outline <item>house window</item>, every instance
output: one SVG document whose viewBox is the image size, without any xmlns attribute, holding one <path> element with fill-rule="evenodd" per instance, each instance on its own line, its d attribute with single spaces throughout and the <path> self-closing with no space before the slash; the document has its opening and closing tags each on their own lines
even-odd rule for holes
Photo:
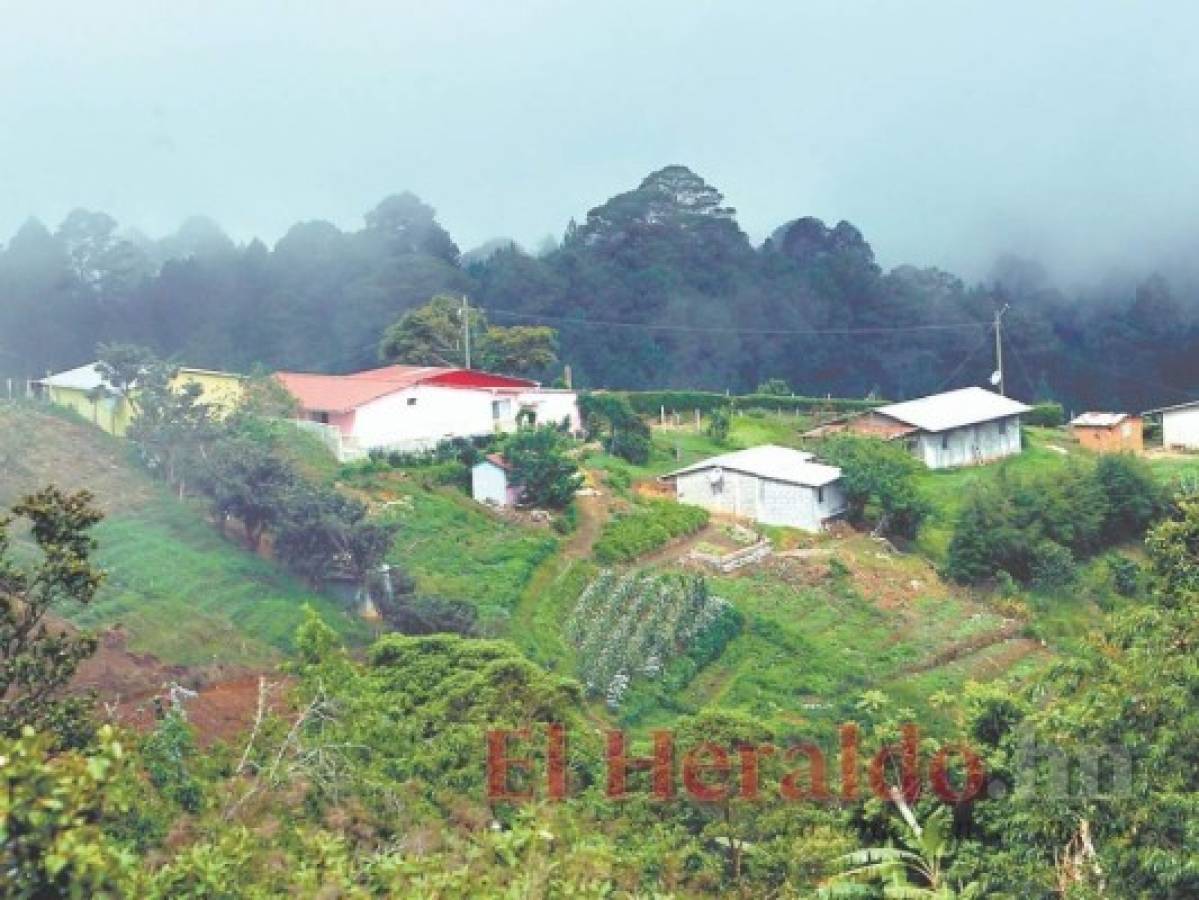
<svg viewBox="0 0 1199 900">
<path fill-rule="evenodd" d="M 1007 420 L 1005 419 L 999 421 L 998 425 L 999 435 L 1007 435 Z"/>
<path fill-rule="evenodd" d="M 329 424 L 330 420 L 329 413 L 321 411 L 314 411 L 309 414 L 310 420 L 323 424 Z"/>
<path fill-rule="evenodd" d="M 412 406 L 416 405 L 417 401 L 417 397 L 409 397 L 406 401 L 407 406 Z"/>
<path fill-rule="evenodd" d="M 949 436 L 947 433 L 942 435 L 941 442 L 941 449 L 945 450 L 949 449 Z"/>
<path fill-rule="evenodd" d="M 503 418 L 507 418 L 510 413 L 511 407 L 511 400 L 505 399 L 492 401 L 492 412 L 493 420 L 498 421 Z"/>
<path fill-rule="evenodd" d="M 822 486 L 817 488 L 817 502 L 822 505 L 824 502 L 824 489 Z"/>
</svg>

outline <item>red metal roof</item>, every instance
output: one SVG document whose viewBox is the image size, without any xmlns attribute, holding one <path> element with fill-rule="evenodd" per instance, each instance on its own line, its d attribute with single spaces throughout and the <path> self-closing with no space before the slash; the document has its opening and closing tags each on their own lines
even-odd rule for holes
<svg viewBox="0 0 1199 900">
<path fill-rule="evenodd" d="M 536 382 L 489 373 L 454 368 L 393 365 L 346 375 L 332 375 L 309 373 L 277 372 L 275 376 L 306 410 L 336 413 L 348 412 L 380 397 L 420 384 L 431 384 L 454 388 L 524 389 L 537 386 Z"/>
<path fill-rule="evenodd" d="M 511 466 L 505 458 L 500 453 L 490 453 L 485 455 L 485 459 L 498 467 L 507 471 L 511 471 Z"/>
</svg>

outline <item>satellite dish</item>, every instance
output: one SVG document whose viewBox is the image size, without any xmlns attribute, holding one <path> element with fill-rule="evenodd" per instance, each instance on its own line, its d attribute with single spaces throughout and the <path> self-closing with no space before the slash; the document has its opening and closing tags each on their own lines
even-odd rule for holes
<svg viewBox="0 0 1199 900">
<path fill-rule="evenodd" d="M 1002 376 L 999 370 L 995 370 L 990 377 L 990 383 L 994 386 L 998 386 L 1002 380 Z"/>
</svg>

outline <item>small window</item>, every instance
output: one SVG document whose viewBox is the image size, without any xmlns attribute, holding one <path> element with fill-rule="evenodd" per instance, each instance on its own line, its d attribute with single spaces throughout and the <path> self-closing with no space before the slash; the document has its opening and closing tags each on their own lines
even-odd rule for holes
<svg viewBox="0 0 1199 900">
<path fill-rule="evenodd" d="M 949 434 L 943 434 L 941 441 L 941 449 L 945 450 L 949 449 Z"/>
<path fill-rule="evenodd" d="M 505 399 L 492 401 L 492 412 L 493 420 L 498 421 L 508 416 L 511 411 L 511 400 Z"/>
<path fill-rule="evenodd" d="M 416 405 L 417 401 L 417 397 L 409 397 L 406 401 L 407 406 L 412 406 Z"/>
<path fill-rule="evenodd" d="M 817 500 L 818 504 L 824 504 L 824 489 L 822 486 L 817 488 Z"/>
<path fill-rule="evenodd" d="M 998 428 L 1000 435 L 1007 435 L 1007 426 L 1008 424 L 1006 419 L 999 421 Z"/>
<path fill-rule="evenodd" d="M 328 412 L 319 411 L 315 411 L 310 414 L 310 420 L 323 424 L 329 424 L 330 420 Z"/>
</svg>

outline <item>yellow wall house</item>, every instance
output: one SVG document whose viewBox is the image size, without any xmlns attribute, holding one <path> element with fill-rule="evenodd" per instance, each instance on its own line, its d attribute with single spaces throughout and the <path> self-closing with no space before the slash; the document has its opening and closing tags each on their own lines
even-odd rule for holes
<svg viewBox="0 0 1199 900">
<path fill-rule="evenodd" d="M 45 396 L 56 405 L 71 409 L 109 433 L 123 436 L 133 416 L 133 411 L 127 399 L 116 394 L 100 375 L 96 363 L 86 365 L 48 376 L 36 382 Z M 216 371 L 180 367 L 172 381 L 175 390 L 193 382 L 202 388 L 201 401 L 214 407 L 218 415 L 230 412 L 241 399 L 244 376 Z"/>
</svg>

